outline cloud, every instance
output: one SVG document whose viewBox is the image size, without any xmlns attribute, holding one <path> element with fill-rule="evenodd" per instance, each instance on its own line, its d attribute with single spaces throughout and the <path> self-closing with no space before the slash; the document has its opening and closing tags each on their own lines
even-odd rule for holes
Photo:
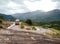
<svg viewBox="0 0 60 44">
<path fill-rule="evenodd" d="M 16 4 L 15 0 L 14 1 L 10 0 L 1 0 L 3 1 L 0 0 L 1 4 L 0 2 L 0 13 L 11 14 L 17 13 L 21 13 L 25 11 L 25 12 L 29 11 L 28 8 L 27 9 L 23 3 L 17 3 Z M 21 2 L 20 0 L 18 1 L 17 2 L 19 2 L 20 1 Z"/>
<path fill-rule="evenodd" d="M 31 10 L 33 11 L 37 10 L 41 10 L 48 11 L 55 9 L 56 5 L 56 2 L 52 2 L 51 0 L 42 0 L 40 1 L 31 2 L 29 1 L 24 1 L 25 5 Z M 27 3 L 28 3 L 28 4 L 27 5 Z"/>
<path fill-rule="evenodd" d="M 60 9 L 60 0 L 52 0 L 53 2 L 57 2 L 57 4 L 56 8 L 59 9 Z"/>
<path fill-rule="evenodd" d="M 26 12 L 30 10 L 25 6 L 26 5 L 22 2 L 25 0 L 0 0 L 0 13 L 10 14 L 19 13 Z"/>
<path fill-rule="evenodd" d="M 60 9 L 60 0 L 53 0 L 51 2 L 49 2 L 50 0 L 48 2 L 45 1 L 44 3 L 44 0 L 43 0 L 43 3 L 41 2 L 42 0 L 0 0 L 0 13 L 5 13 L 5 14 L 23 13 L 23 12 L 35 11 L 35 10 L 47 10 L 48 11 L 48 10 L 51 10 L 55 8 L 55 6 L 56 6 L 56 8 Z M 52 7 L 50 7 L 50 4 Z M 56 2 L 58 2 L 57 4 Z M 58 5 L 56 6 L 56 4 Z M 44 8 L 44 7 L 46 7 Z M 46 9 L 46 8 L 48 8 Z M 42 5 L 42 6 L 41 5 Z M 48 5 L 48 6 L 47 5 Z M 46 6 L 47 6 L 47 7 Z"/>
<path fill-rule="evenodd" d="M 42 1 L 40 0 L 27 0 L 30 1 Z"/>
<path fill-rule="evenodd" d="M 0 5 L 5 5 L 6 4 L 11 0 L 0 0 Z"/>
<path fill-rule="evenodd" d="M 60 0 L 51 0 L 55 2 L 57 2 L 55 1 L 60 2 Z"/>
</svg>

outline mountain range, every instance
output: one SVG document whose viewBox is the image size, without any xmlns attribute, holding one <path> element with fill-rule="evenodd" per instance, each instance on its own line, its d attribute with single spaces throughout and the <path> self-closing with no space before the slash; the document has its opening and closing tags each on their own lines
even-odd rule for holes
<svg viewBox="0 0 60 44">
<path fill-rule="evenodd" d="M 13 16 L 0 13 L 0 19 L 3 19 L 9 21 L 14 21 L 15 19 Z"/>
<path fill-rule="evenodd" d="M 47 22 L 56 21 L 60 21 L 60 10 L 59 9 L 56 9 L 46 12 L 39 10 L 31 12 L 23 13 L 18 13 L 10 15 L 8 15 L 0 13 L 0 19 L 4 19 L 10 21 L 14 21 L 16 18 L 24 21 L 28 19 L 30 19 L 34 22 Z"/>
<path fill-rule="evenodd" d="M 60 21 L 60 10 L 59 9 L 56 9 L 46 12 L 38 10 L 36 11 L 24 13 L 17 13 L 12 15 L 12 16 L 21 20 L 31 19 L 33 22 L 47 22 L 56 21 Z"/>
</svg>

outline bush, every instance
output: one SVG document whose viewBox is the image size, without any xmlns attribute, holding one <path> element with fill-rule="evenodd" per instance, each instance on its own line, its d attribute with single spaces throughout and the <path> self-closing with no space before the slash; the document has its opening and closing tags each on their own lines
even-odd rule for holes
<svg viewBox="0 0 60 44">
<path fill-rule="evenodd" d="M 32 25 L 32 23 L 31 19 L 28 19 L 24 22 L 30 25 Z"/>
<path fill-rule="evenodd" d="M 32 30 L 37 30 L 33 25 Z"/>
<path fill-rule="evenodd" d="M 2 20 L 0 20 L 0 24 L 2 24 Z"/>
<path fill-rule="evenodd" d="M 23 23 L 21 23 L 20 28 L 23 29 L 24 27 Z"/>
<path fill-rule="evenodd" d="M 26 28 L 26 30 L 31 30 L 31 28 Z"/>
</svg>

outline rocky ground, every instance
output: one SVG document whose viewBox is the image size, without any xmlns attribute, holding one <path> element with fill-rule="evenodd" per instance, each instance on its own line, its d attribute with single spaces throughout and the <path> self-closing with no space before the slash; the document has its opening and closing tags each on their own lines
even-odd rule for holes
<svg viewBox="0 0 60 44">
<path fill-rule="evenodd" d="M 38 33 L 32 32 L 28 31 L 30 32 L 26 31 L 21 31 L 13 30 L 9 29 L 11 30 L 5 30 L 1 29 L 0 32 L 0 44 L 60 44 L 60 39 L 56 38 L 49 37 Z"/>
</svg>

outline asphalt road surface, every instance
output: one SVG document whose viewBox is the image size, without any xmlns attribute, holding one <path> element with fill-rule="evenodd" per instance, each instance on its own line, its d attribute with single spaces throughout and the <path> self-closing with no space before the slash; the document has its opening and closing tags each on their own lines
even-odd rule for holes
<svg viewBox="0 0 60 44">
<path fill-rule="evenodd" d="M 35 30 L 30 30 L 22 29 L 21 30 L 20 25 L 15 25 L 15 23 L 12 24 L 12 25 L 7 28 L 8 29 L 16 30 L 23 31 L 30 31 L 42 34 L 46 32 L 49 33 L 52 31 L 48 29 L 40 28 L 36 27 L 37 30 L 33 31 Z M 24 26 L 27 27 L 29 26 Z"/>
</svg>

